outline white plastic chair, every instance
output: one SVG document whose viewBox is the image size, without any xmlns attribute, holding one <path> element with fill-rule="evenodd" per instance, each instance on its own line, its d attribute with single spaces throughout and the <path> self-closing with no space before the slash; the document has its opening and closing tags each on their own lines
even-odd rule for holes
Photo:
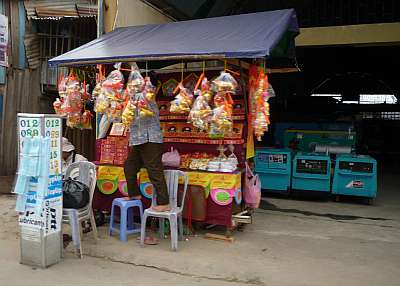
<svg viewBox="0 0 400 286">
<path fill-rule="evenodd" d="M 188 177 L 186 173 L 178 170 L 165 170 L 164 173 L 166 180 L 169 196 L 169 201 L 171 210 L 166 212 L 159 212 L 152 210 L 154 209 L 149 208 L 144 211 L 143 218 L 141 226 L 141 245 L 143 248 L 146 234 L 146 223 L 147 217 L 159 217 L 159 225 L 160 237 L 164 239 L 164 223 L 165 219 L 168 219 L 170 223 L 171 239 L 171 247 L 173 251 L 176 251 L 178 246 L 178 219 L 179 221 L 179 236 L 181 240 L 183 237 L 183 230 L 182 213 L 184 206 L 185 198 L 188 185 Z M 184 187 L 182 199 L 180 206 L 179 207 L 178 200 L 178 192 L 179 180 L 180 176 L 184 178 Z M 152 205 L 156 205 L 156 196 L 154 191 L 153 194 Z"/>
<path fill-rule="evenodd" d="M 95 240 L 97 241 L 98 235 L 93 211 L 92 206 L 92 202 L 95 189 L 96 185 L 96 167 L 93 163 L 85 161 L 81 161 L 73 163 L 68 167 L 66 171 L 65 178 L 71 178 L 80 182 L 88 186 L 90 193 L 90 200 L 88 205 L 83 208 L 79 209 L 71 209 L 63 208 L 63 223 L 67 223 L 71 225 L 73 242 L 76 249 L 79 248 L 81 259 L 83 255 L 81 239 L 82 231 L 81 222 L 90 220 L 90 222 Z"/>
</svg>

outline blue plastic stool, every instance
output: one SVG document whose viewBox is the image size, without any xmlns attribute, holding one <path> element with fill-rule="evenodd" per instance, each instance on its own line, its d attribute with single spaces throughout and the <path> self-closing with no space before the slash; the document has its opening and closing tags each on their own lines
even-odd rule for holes
<svg viewBox="0 0 400 286">
<path fill-rule="evenodd" d="M 126 200 L 123 198 L 117 198 L 113 200 L 112 204 L 110 220 L 109 229 L 109 235 L 111 236 L 113 231 L 119 232 L 121 241 L 127 241 L 127 234 L 140 233 L 141 229 L 141 224 L 133 223 L 133 207 L 138 207 L 140 216 L 140 222 L 142 222 L 143 208 L 141 200 Z M 120 209 L 121 213 L 120 218 L 120 223 L 118 224 L 114 222 L 114 210 L 117 205 Z"/>
</svg>

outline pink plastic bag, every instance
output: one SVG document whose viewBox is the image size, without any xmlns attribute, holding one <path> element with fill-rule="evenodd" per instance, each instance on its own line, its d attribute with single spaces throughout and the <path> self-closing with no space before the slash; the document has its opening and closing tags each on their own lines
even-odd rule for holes
<svg viewBox="0 0 400 286">
<path fill-rule="evenodd" d="M 247 163 L 246 162 L 246 166 L 245 183 L 244 194 L 243 194 L 245 202 L 247 206 L 254 209 L 258 208 L 260 203 L 261 197 L 261 182 L 257 174 L 255 176 L 253 173 Z"/>
<path fill-rule="evenodd" d="M 179 152 L 171 147 L 171 149 L 170 151 L 163 154 L 162 157 L 162 162 L 164 166 L 167 166 L 177 168 L 180 166 L 180 157 Z"/>
</svg>

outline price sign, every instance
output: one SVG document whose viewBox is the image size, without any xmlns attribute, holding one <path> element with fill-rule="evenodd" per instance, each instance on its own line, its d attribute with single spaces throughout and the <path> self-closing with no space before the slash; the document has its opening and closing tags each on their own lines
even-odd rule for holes
<svg viewBox="0 0 400 286">
<path fill-rule="evenodd" d="M 20 144 L 20 150 L 22 150 L 22 145 L 25 137 L 36 137 L 40 135 L 41 135 L 41 118 L 39 117 L 18 117 L 19 136 L 20 138 L 19 142 Z"/>
<path fill-rule="evenodd" d="M 29 116 L 18 116 L 19 147 L 21 152 L 23 144 L 25 138 L 42 136 L 50 138 L 50 150 L 49 175 L 48 186 L 45 195 L 43 208 L 40 213 L 36 213 L 38 178 L 31 178 L 28 188 L 27 199 L 27 209 L 26 213 L 20 216 L 19 221 L 20 225 L 31 228 L 36 228 L 44 230 L 44 235 L 46 236 L 61 230 L 62 206 L 62 174 L 61 167 L 62 163 L 61 158 L 62 118 L 46 115 L 36 117 L 31 115 Z"/>
<path fill-rule="evenodd" d="M 45 235 L 48 235 L 60 230 L 62 215 L 62 174 L 61 167 L 62 163 L 61 158 L 61 124 L 62 126 L 61 118 L 51 117 L 44 117 L 44 136 L 50 138 L 50 158 L 49 181 L 48 189 L 46 197 L 43 218 L 45 222 Z"/>
<path fill-rule="evenodd" d="M 45 137 L 49 137 L 51 141 L 50 158 L 50 175 L 57 175 L 61 174 L 61 156 L 60 152 L 61 138 L 61 118 L 53 118 L 45 118 Z"/>
</svg>

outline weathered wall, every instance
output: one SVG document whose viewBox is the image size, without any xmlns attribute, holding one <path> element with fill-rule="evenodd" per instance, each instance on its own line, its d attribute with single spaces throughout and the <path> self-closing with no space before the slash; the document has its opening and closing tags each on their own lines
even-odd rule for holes
<svg viewBox="0 0 400 286">
<path fill-rule="evenodd" d="M 0 156 L 0 175 L 11 175 L 15 173 L 17 165 L 17 129 L 16 114 L 20 112 L 33 113 L 52 113 L 51 108 L 51 103 L 49 100 L 41 99 L 40 84 L 40 70 L 22 70 L 9 68 L 8 71 L 7 86 L 3 104 L 4 108 L 2 127 L 2 133 L 1 144 L 2 148 Z"/>
<path fill-rule="evenodd" d="M 40 69 L 33 70 L 25 69 L 25 52 L 23 48 L 23 43 L 25 27 L 26 23 L 24 6 L 18 1 L 5 1 L 5 12 L 9 19 L 9 35 L 10 47 L 9 66 L 7 69 L 7 75 L 6 84 L 3 88 L 4 92 L 3 97 L 3 108 L 1 124 L 0 149 L 0 176 L 11 175 L 15 174 L 17 165 L 17 139 L 16 114 L 20 112 L 33 113 L 52 113 L 51 106 L 51 101 L 42 96 L 40 89 Z"/>
<path fill-rule="evenodd" d="M 400 42 L 400 23 L 383 23 L 379 24 L 365 24 L 341 26 L 322 27 L 304 28 L 300 29 L 300 35 L 296 39 L 296 46 L 326 46 L 349 45 L 390 45 L 394 44 L 398 45 Z"/>
<path fill-rule="evenodd" d="M 105 29 L 106 32 L 109 32 L 113 30 L 113 28 L 130 26 L 152 24 L 165 23 L 173 20 L 140 0 L 105 0 L 105 6 L 106 6 L 104 19 Z"/>
</svg>

